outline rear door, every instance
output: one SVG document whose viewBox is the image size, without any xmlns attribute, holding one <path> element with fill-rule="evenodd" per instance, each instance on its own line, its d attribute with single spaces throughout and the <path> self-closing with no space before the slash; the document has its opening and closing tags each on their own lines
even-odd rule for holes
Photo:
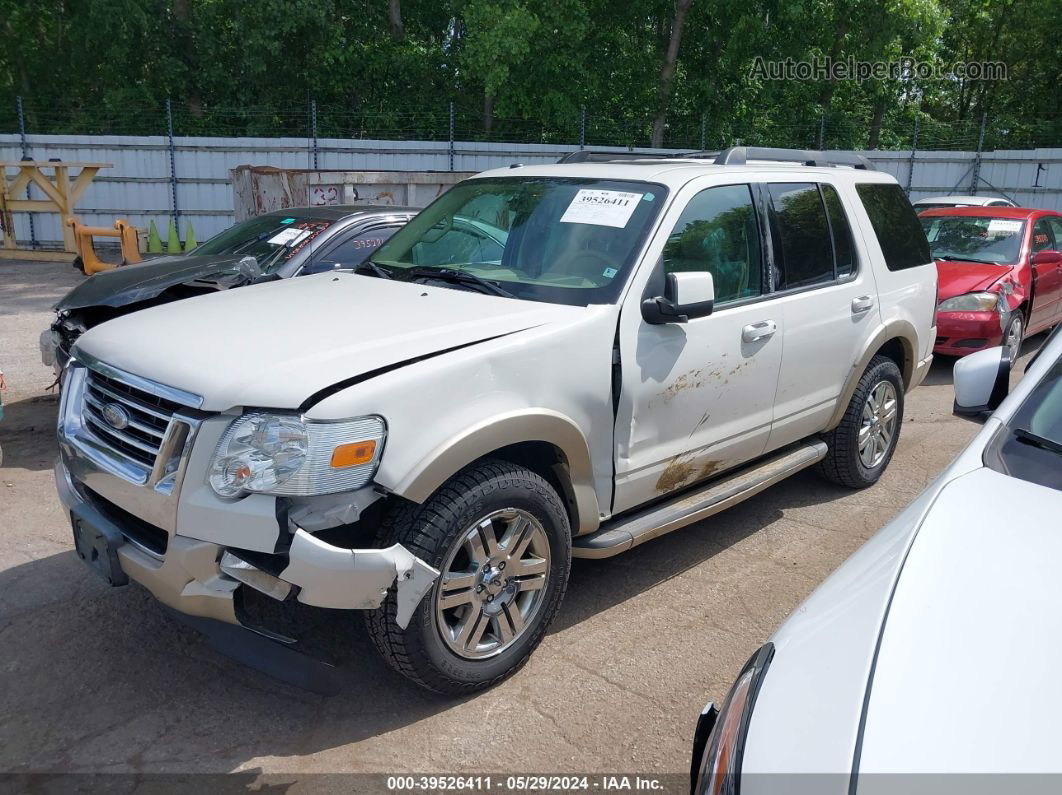
<svg viewBox="0 0 1062 795">
<path fill-rule="evenodd" d="M 825 181 L 770 183 L 763 186 L 769 209 L 777 303 L 785 324 L 782 359 L 773 424 L 768 449 L 773 450 L 823 430 L 833 413 L 838 399 L 868 337 L 879 324 L 876 283 L 868 263 L 859 259 L 852 232 L 852 225 L 837 186 Z"/>
</svg>

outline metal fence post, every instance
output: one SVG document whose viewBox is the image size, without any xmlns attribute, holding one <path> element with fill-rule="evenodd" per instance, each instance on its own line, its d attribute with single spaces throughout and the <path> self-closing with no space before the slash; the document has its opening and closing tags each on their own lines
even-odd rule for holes
<svg viewBox="0 0 1062 795">
<path fill-rule="evenodd" d="M 580 138 L 580 143 L 579 145 L 580 149 L 585 148 L 586 136 L 586 106 L 582 104 L 581 109 Z"/>
<path fill-rule="evenodd" d="M 703 152 L 706 148 L 706 114 L 702 114 L 701 119 L 700 144 L 700 150 Z"/>
<path fill-rule="evenodd" d="M 311 123 L 312 147 L 312 161 L 314 170 L 318 169 L 318 142 L 317 119 L 317 107 L 316 100 L 312 98 L 310 107 Z"/>
<path fill-rule="evenodd" d="M 983 113 L 981 121 L 977 149 L 973 165 L 971 182 L 970 187 L 970 193 L 976 195 L 978 184 L 980 180 L 980 172 L 986 127 L 987 113 Z"/>
<path fill-rule="evenodd" d="M 824 145 L 826 121 L 826 114 L 822 113 L 820 116 L 820 120 L 816 144 L 816 149 L 822 150 Z"/>
<path fill-rule="evenodd" d="M 449 142 L 448 146 L 449 164 L 449 171 L 453 172 L 455 156 L 454 147 L 455 123 L 454 104 L 451 100 L 449 104 Z"/>
<path fill-rule="evenodd" d="M 920 117 L 916 116 L 914 126 L 908 176 L 905 192 L 909 197 L 913 184 L 913 175 L 915 167 L 916 157 L 920 126 Z"/>
<path fill-rule="evenodd" d="M 17 113 L 21 146 L 22 160 L 29 160 L 30 158 L 25 126 L 25 119 L 22 98 L 21 96 L 16 96 Z M 35 249 L 38 245 L 35 232 L 35 218 L 33 213 L 28 213 L 28 219 L 31 247 Z M 27 185 L 26 192 L 26 200 L 32 199 L 31 188 Z M 14 230 L 10 230 L 10 235 L 14 238 Z"/>
<path fill-rule="evenodd" d="M 166 101 L 166 111 L 168 142 L 170 166 L 170 180 L 171 196 L 174 224 L 177 231 L 177 237 L 180 238 L 180 214 L 177 196 L 177 182 L 175 162 L 175 147 L 171 99 L 168 97 Z"/>
</svg>

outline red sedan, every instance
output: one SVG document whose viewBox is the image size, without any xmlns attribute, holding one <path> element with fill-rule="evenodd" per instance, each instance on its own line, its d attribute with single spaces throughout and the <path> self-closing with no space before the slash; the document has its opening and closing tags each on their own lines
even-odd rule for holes
<svg viewBox="0 0 1062 795">
<path fill-rule="evenodd" d="M 919 213 L 938 271 L 937 337 L 934 352 L 959 357 L 991 346 L 1006 345 L 1015 358 L 1024 337 L 1062 323 L 1062 214 L 1045 210 L 1005 207 L 937 208 Z"/>
</svg>

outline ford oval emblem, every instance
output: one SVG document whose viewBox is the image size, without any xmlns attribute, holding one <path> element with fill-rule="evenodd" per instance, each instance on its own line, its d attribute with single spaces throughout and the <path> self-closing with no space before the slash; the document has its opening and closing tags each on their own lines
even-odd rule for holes
<svg viewBox="0 0 1062 795">
<path fill-rule="evenodd" d="M 129 413 L 120 405 L 116 403 L 108 403 L 103 407 L 102 412 L 103 419 L 112 427 L 117 430 L 122 430 L 129 426 L 130 420 Z"/>
</svg>

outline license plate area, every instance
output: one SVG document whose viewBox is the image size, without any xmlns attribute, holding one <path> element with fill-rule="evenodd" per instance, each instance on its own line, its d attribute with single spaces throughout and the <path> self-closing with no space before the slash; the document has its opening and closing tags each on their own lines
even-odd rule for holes
<svg viewBox="0 0 1062 795">
<path fill-rule="evenodd" d="M 99 526 L 73 512 L 71 518 L 76 553 L 80 559 L 108 583 L 116 587 L 128 584 L 128 576 L 122 571 L 116 549 L 125 541 L 121 534 L 112 529 Z"/>
</svg>

